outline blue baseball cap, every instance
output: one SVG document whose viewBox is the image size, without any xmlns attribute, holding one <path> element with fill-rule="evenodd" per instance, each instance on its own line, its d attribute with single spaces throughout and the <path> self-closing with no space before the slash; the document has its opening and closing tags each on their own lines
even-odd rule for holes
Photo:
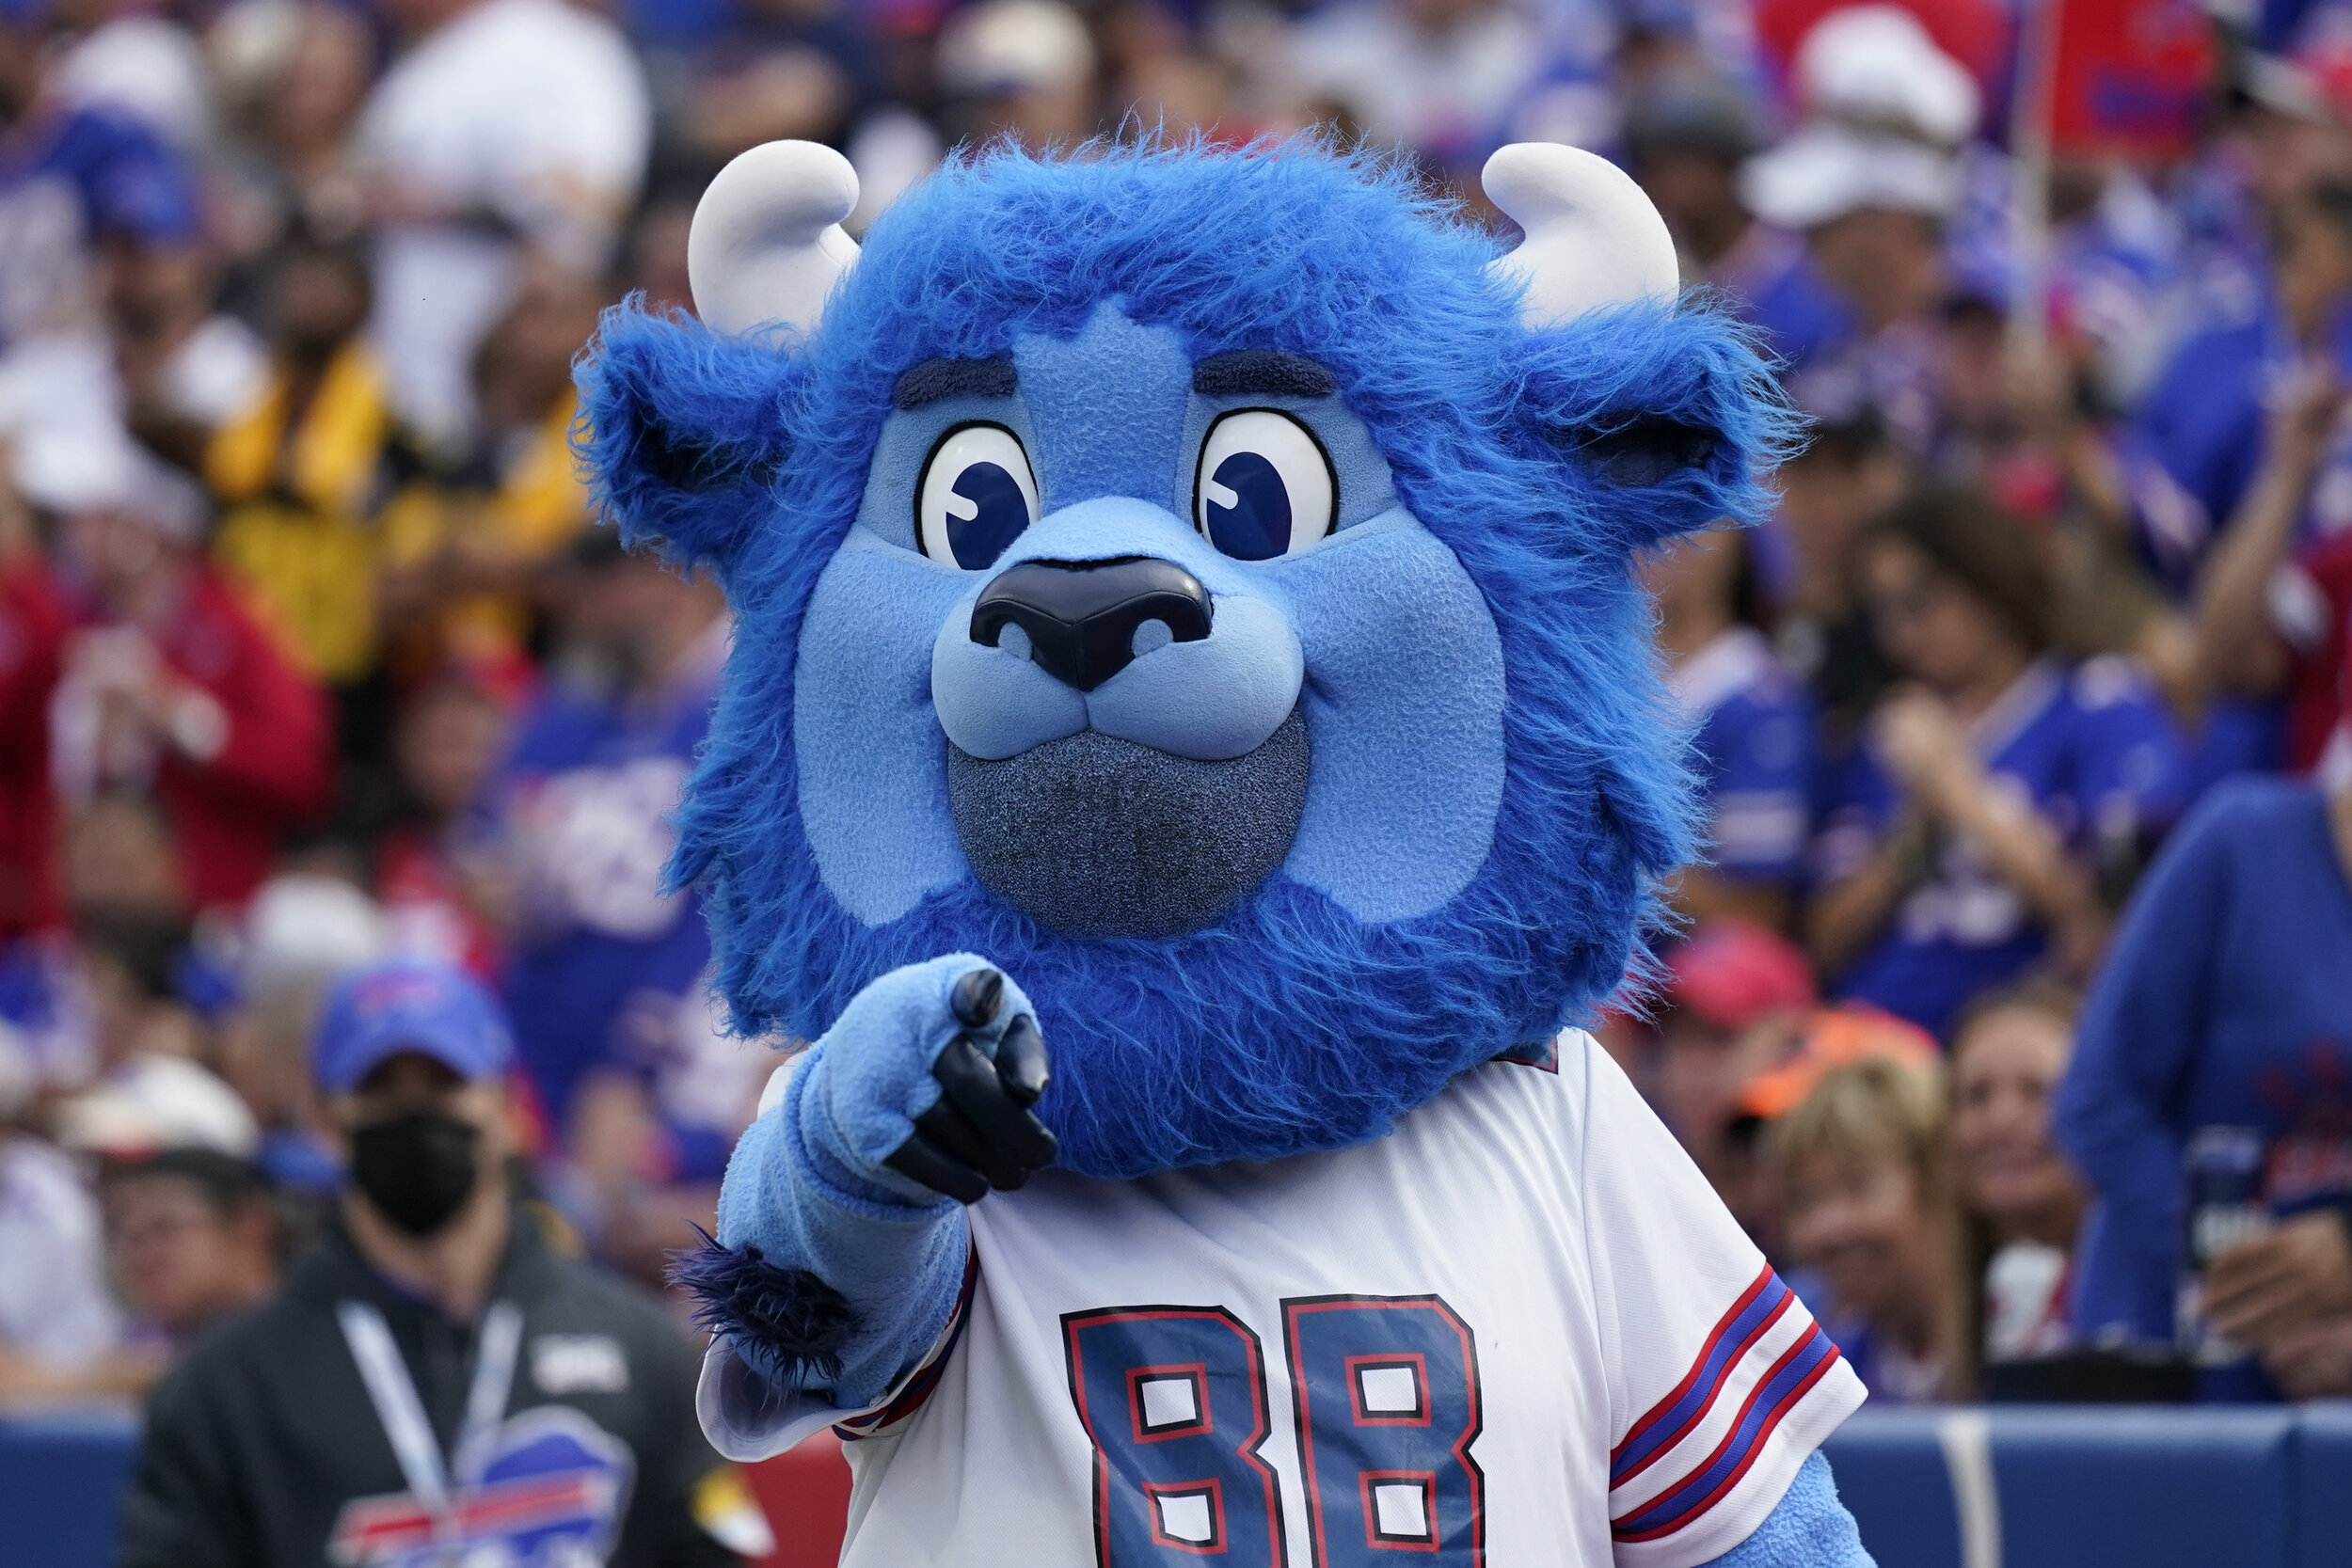
<svg viewBox="0 0 2352 1568">
<path fill-rule="evenodd" d="M 311 1067 L 316 1085 L 329 1095 L 348 1093 L 382 1062 L 403 1052 L 414 1051 L 436 1059 L 468 1081 L 502 1076 L 514 1058 L 511 1037 L 501 1006 L 475 979 L 452 966 L 414 960 L 393 960 L 356 972 L 340 983 L 329 996 L 312 1037 Z"/>
</svg>

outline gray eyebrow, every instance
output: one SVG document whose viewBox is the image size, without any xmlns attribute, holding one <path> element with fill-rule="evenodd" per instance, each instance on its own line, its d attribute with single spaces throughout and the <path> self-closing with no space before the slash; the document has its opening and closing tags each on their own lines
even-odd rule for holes
<svg viewBox="0 0 2352 1568">
<path fill-rule="evenodd" d="M 1009 357 L 976 358 L 932 358 L 916 364 L 899 375 L 894 390 L 894 403 L 899 410 L 912 410 L 959 396 L 1009 397 L 1018 386 L 1014 365 Z"/>
<path fill-rule="evenodd" d="M 1205 395 L 1258 394 L 1316 398 L 1330 396 L 1336 391 L 1336 379 L 1327 368 L 1303 356 L 1276 350 L 1244 349 L 1216 354 L 1195 364 L 1193 378 L 1193 391 Z"/>
</svg>

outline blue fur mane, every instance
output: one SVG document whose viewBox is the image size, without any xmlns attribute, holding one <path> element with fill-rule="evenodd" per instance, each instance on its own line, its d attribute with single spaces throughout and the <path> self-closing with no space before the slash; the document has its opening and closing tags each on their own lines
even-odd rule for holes
<svg viewBox="0 0 2352 1568">
<path fill-rule="evenodd" d="M 583 366 L 584 449 L 607 508 L 628 535 L 716 568 L 738 610 L 737 641 L 709 740 L 690 784 L 674 877 L 704 885 L 723 990 L 741 1030 L 815 1036 L 876 974 L 951 950 L 980 952 L 1014 974 L 1036 1001 L 1058 1072 L 1042 1108 L 1072 1168 L 1104 1176 L 1351 1144 L 1382 1133 L 1461 1070 L 1578 1017 L 1620 983 L 1652 908 L 1651 879 L 1690 855 L 1690 792 L 1628 562 L 1638 546 L 1720 517 L 1752 518 L 1790 426 L 1747 339 L 1708 309 L 1624 308 L 1532 334 L 1484 268 L 1500 247 L 1388 165 L 1295 141 L 1244 150 L 1102 150 L 1047 162 L 999 150 L 953 165 L 882 217 L 813 341 L 791 356 L 626 306 L 608 313 L 594 358 Z M 1173 325 L 1197 359 L 1229 348 L 1283 348 L 1326 365 L 1391 466 L 1401 501 L 1454 553 L 1486 597 L 1504 648 L 1506 784 L 1488 859 L 1458 896 L 1422 917 L 1371 925 L 1280 874 L 1215 927 L 1173 941 L 1063 938 L 966 879 L 887 925 L 861 927 L 825 889 L 799 819 L 792 721 L 796 651 L 812 587 L 851 525 L 897 374 L 925 358 L 1004 356 L 1018 333 L 1075 334 L 1101 300 L 1118 297 L 1137 322 Z M 1646 489 L 1613 489 L 1577 454 L 1577 441 L 1642 415 L 1713 432 L 1714 458 Z"/>
</svg>

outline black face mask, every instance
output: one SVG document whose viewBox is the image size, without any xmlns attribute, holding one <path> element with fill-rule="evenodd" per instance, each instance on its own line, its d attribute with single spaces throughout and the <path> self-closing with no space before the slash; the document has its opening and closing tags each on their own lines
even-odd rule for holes
<svg viewBox="0 0 2352 1568">
<path fill-rule="evenodd" d="M 364 1125 L 351 1132 L 351 1179 L 380 1214 L 402 1232 L 421 1238 L 445 1227 L 471 1195 L 478 1180 L 479 1130 L 469 1123 L 436 1112 L 418 1112 L 394 1119 Z"/>
</svg>

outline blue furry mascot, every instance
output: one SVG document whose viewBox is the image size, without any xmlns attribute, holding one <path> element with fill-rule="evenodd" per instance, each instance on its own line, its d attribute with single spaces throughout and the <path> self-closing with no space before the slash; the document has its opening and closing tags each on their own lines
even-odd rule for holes
<svg viewBox="0 0 2352 1568">
<path fill-rule="evenodd" d="M 719 175 L 695 214 L 689 265 L 701 322 L 615 309 L 582 371 L 589 463 L 622 528 L 725 584 L 738 633 L 711 736 L 688 792 L 677 875 L 705 887 L 724 997 L 744 1032 L 815 1039 L 780 1068 L 728 1170 L 714 1243 L 682 1266 L 713 1328 L 699 1413 L 723 1453 L 763 1457 L 831 1424 L 854 1441 L 848 1563 L 1084 1565 L 1867 1564 L 1816 1447 L 1862 1399 L 1859 1382 L 1577 1019 L 1626 974 L 1655 876 L 1685 858 L 1688 800 L 1628 561 L 1661 536 L 1755 512 L 1787 429 L 1757 357 L 1719 316 L 1674 303 L 1674 253 L 1656 212 L 1609 164 L 1560 146 L 1506 147 L 1484 179 L 1526 238 L 1507 254 L 1386 166 L 1301 141 L 1235 150 L 1094 148 L 1064 160 L 993 151 L 952 164 L 850 242 L 855 180 L 837 154 L 799 142 L 755 148 Z"/>
</svg>

